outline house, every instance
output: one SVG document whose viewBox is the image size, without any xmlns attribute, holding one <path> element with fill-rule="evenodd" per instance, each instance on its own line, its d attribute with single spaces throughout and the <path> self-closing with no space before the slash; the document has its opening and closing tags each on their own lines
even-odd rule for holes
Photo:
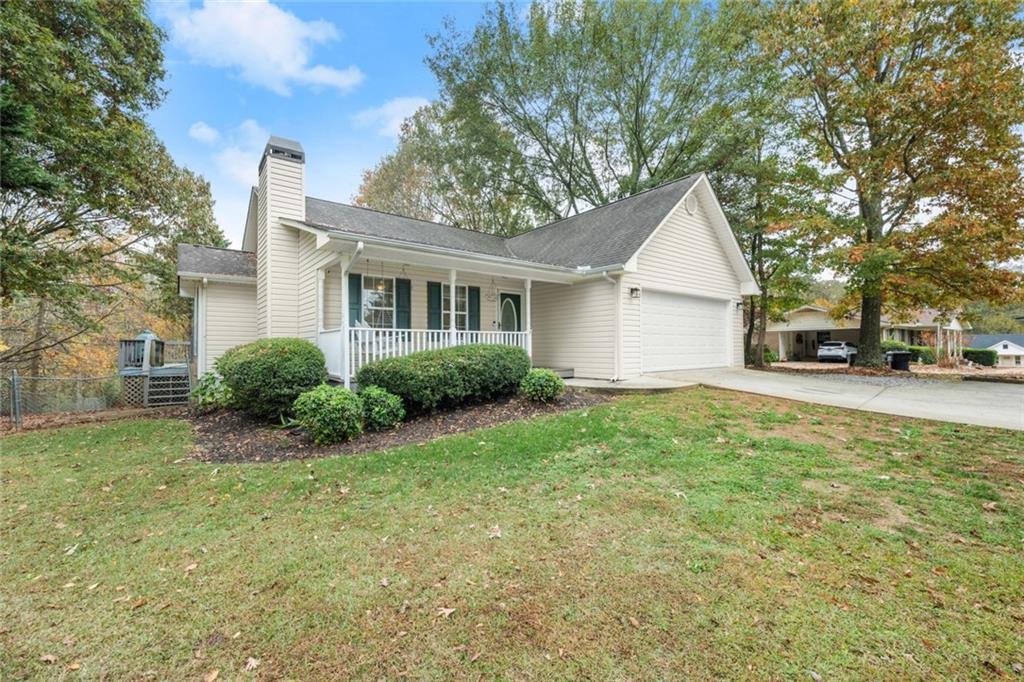
<svg viewBox="0 0 1024 682">
<path fill-rule="evenodd" d="M 836 319 L 832 317 L 830 309 L 820 305 L 805 305 L 784 313 L 782 320 L 769 323 L 766 335 L 766 344 L 782 360 L 816 359 L 818 346 L 824 341 L 845 341 L 857 343 L 860 335 L 860 318 L 856 312 Z M 899 320 L 883 315 L 881 322 L 882 338 L 900 341 L 912 345 L 931 345 L 939 352 L 950 352 L 963 347 L 962 338 L 963 325 L 955 316 L 947 319 L 934 309 L 924 309 L 907 320 Z"/>
<path fill-rule="evenodd" d="M 307 338 L 324 350 L 329 376 L 348 385 L 360 366 L 378 359 L 465 343 L 497 343 L 524 347 L 535 365 L 550 367 L 578 377 L 618 380 L 652 371 L 742 365 L 742 297 L 759 291 L 705 174 L 696 174 L 508 238 L 309 197 L 305 193 L 305 152 L 298 142 L 271 136 L 260 162 L 258 186 L 252 190 L 241 250 L 180 245 L 178 255 L 179 293 L 193 299 L 197 370 L 203 373 L 227 348 L 259 338 L 287 336 Z"/>
<path fill-rule="evenodd" d="M 1024 334 L 978 334 L 968 339 L 968 346 L 972 348 L 987 349 L 996 351 L 998 357 L 996 365 L 1002 367 L 1024 367 Z"/>
</svg>

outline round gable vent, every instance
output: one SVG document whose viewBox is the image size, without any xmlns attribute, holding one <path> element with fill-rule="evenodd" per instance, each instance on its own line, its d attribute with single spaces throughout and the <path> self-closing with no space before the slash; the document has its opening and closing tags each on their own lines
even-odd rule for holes
<svg viewBox="0 0 1024 682">
<path fill-rule="evenodd" d="M 696 197 L 692 194 L 686 197 L 685 204 L 685 208 L 688 213 L 692 215 L 696 213 L 698 205 L 698 201 Z"/>
</svg>

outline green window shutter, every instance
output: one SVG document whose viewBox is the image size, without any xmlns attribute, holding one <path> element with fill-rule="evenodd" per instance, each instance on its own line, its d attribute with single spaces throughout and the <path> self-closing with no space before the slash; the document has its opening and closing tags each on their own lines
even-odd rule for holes
<svg viewBox="0 0 1024 682">
<path fill-rule="evenodd" d="M 428 297 L 427 306 L 427 313 L 428 329 L 434 330 L 438 330 L 442 328 L 442 295 L 441 284 L 436 282 L 428 282 L 427 287 L 427 293 Z"/>
<path fill-rule="evenodd" d="M 407 279 L 395 279 L 395 328 L 400 329 L 411 329 L 411 281 Z"/>
<path fill-rule="evenodd" d="M 358 274 L 349 274 L 348 278 L 349 314 L 349 326 L 355 326 L 362 321 L 362 303 L 361 299 L 362 287 L 362 275 Z"/>
<path fill-rule="evenodd" d="M 468 290 L 468 330 L 473 331 L 480 331 L 480 288 L 471 286 Z"/>
</svg>

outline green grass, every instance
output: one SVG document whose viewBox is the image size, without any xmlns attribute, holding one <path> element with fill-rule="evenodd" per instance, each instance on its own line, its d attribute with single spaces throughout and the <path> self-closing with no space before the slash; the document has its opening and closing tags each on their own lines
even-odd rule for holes
<svg viewBox="0 0 1024 682">
<path fill-rule="evenodd" d="M 373 455 L 271 464 L 211 465 L 189 461 L 190 431 L 183 421 L 137 421 L 23 434 L 3 439 L 0 562 L 0 678 L 198 679 L 215 669 L 222 679 L 459 678 L 566 679 L 762 678 L 809 679 L 812 670 L 826 678 L 987 678 L 1024 660 L 1020 639 L 1024 621 L 1024 437 L 1021 433 L 909 420 L 707 390 L 625 398 L 584 411 L 481 431 Z M 243 670 L 250 656 L 261 661 L 254 671 Z"/>
</svg>

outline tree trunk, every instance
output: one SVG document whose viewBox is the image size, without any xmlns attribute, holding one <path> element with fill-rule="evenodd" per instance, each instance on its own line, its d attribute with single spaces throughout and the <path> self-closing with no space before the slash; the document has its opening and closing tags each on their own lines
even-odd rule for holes
<svg viewBox="0 0 1024 682">
<path fill-rule="evenodd" d="M 883 366 L 883 361 L 881 346 L 881 334 L 880 330 L 882 299 L 880 295 L 870 295 L 864 294 L 862 298 L 858 350 L 856 361 L 857 365 L 874 366 Z"/>
<path fill-rule="evenodd" d="M 759 312 L 758 343 L 757 344 L 758 351 L 757 356 L 758 362 L 757 367 L 764 367 L 764 355 L 767 319 L 767 305 L 761 305 Z"/>
<path fill-rule="evenodd" d="M 756 317 L 756 313 L 755 296 L 749 296 L 746 310 L 747 316 L 747 325 L 744 336 L 744 354 L 745 360 L 747 365 L 756 364 L 756 362 L 752 347 L 752 342 Z"/>
</svg>

